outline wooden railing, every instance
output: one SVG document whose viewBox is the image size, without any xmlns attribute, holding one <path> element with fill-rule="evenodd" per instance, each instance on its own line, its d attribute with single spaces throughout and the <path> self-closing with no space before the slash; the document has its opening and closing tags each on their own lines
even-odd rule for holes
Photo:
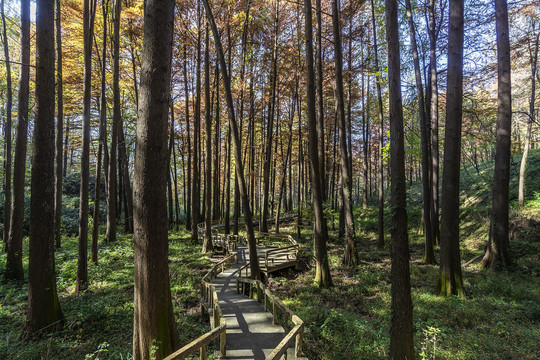
<svg viewBox="0 0 540 360">
<path fill-rule="evenodd" d="M 208 310 L 212 309 L 211 320 L 211 330 L 183 347 L 172 354 L 165 358 L 165 360 L 179 360 L 184 359 L 195 352 L 199 351 L 201 360 L 206 358 L 206 347 L 210 342 L 219 337 L 220 341 L 220 358 L 226 358 L 226 323 L 221 310 L 218 297 L 213 284 L 211 284 L 212 280 L 221 272 L 232 265 L 238 263 L 238 254 L 234 252 L 219 262 L 202 278 L 201 285 L 201 302 Z"/>
<path fill-rule="evenodd" d="M 282 358 L 286 353 L 291 344 L 295 341 L 295 358 L 300 358 L 302 355 L 302 348 L 304 328 L 304 324 L 302 320 L 284 304 L 260 281 L 242 277 L 238 277 L 236 281 L 237 292 L 246 295 L 246 290 L 250 298 L 255 298 L 255 294 L 258 301 L 263 303 L 265 311 L 271 310 L 274 324 L 278 324 L 278 309 L 285 318 L 285 322 L 291 321 L 293 325 L 292 329 L 288 332 L 284 338 L 265 360 L 277 360 Z M 273 303 L 269 309 L 269 300 Z M 284 328 L 289 324 L 282 324 Z"/>
</svg>

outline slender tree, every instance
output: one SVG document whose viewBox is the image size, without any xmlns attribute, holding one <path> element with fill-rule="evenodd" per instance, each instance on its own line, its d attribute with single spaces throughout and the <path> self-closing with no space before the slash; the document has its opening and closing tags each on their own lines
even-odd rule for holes
<svg viewBox="0 0 540 360">
<path fill-rule="evenodd" d="M 39 330 L 53 328 L 62 321 L 63 315 L 57 294 L 55 269 L 54 248 L 54 141 L 54 113 L 55 61 L 54 48 L 54 2 L 47 0 L 36 0 L 36 72 L 35 113 L 31 178 L 30 223 L 29 246 L 28 299 L 28 311 L 26 329 L 27 335 L 36 335 Z"/>
<path fill-rule="evenodd" d="M 7 249 L 8 238 L 10 229 L 11 207 L 11 190 L 12 154 L 12 93 L 11 70 L 11 65 L 8 40 L 6 28 L 6 23 L 4 7 L 4 0 L 1 0 L 1 13 L 3 29 L 3 46 L 6 71 L 6 97 L 6 119 L 4 125 L 5 146 L 4 177 L 4 220 L 3 235 L 4 249 Z"/>
<path fill-rule="evenodd" d="M 184 63 L 184 83 L 185 101 L 186 123 L 186 133 L 187 161 L 187 181 L 186 188 L 187 186 L 186 207 L 185 211 L 186 213 L 186 230 L 190 231 L 192 226 L 191 217 L 191 206 L 192 208 L 191 197 L 192 190 L 191 183 L 191 139 L 190 128 L 189 105 L 189 90 L 188 86 L 187 63 L 187 46 L 185 43 L 184 48 L 184 57 L 186 60 Z"/>
<path fill-rule="evenodd" d="M 212 188 L 212 170 L 211 166 L 212 160 L 212 150 L 211 152 L 212 139 L 211 135 L 212 129 L 210 90 L 210 76 L 209 33 L 208 22 L 205 28 L 205 63 L 204 67 L 205 71 L 205 119 L 206 141 L 205 192 L 205 201 L 206 205 L 205 210 L 205 232 L 202 250 L 204 252 L 213 251 L 212 234 L 212 219 L 211 215 L 212 199 L 211 186 Z"/>
<path fill-rule="evenodd" d="M 201 86 L 201 25 L 200 0 L 197 1 L 197 21 L 198 25 L 197 30 L 197 49 L 196 72 L 196 87 L 194 117 L 193 155 L 192 196 L 192 241 L 198 241 L 198 224 L 200 220 L 200 182 L 199 148 L 200 126 L 200 108 Z"/>
<path fill-rule="evenodd" d="M 81 162 L 81 168 L 79 218 L 79 235 L 77 276 L 75 290 L 77 293 L 83 290 L 87 287 L 88 279 L 87 265 L 88 261 L 87 257 L 88 241 L 88 220 L 89 198 L 89 166 L 90 144 L 90 126 L 91 76 L 92 43 L 96 0 L 85 0 L 83 8 L 84 57 L 84 84 L 83 107 L 83 132 Z"/>
<path fill-rule="evenodd" d="M 117 217 L 117 193 L 116 189 L 117 177 L 117 152 L 118 136 L 121 118 L 120 111 L 119 69 L 119 53 L 121 1 L 117 0 L 114 3 L 114 14 L 113 23 L 114 29 L 113 52 L 113 113 L 109 162 L 108 175 L 108 201 L 107 224 L 105 241 L 110 242 L 116 241 Z"/>
<path fill-rule="evenodd" d="M 337 101 L 336 107 L 340 136 L 340 145 L 341 155 L 340 160 L 344 202 L 343 206 L 345 221 L 345 233 L 347 242 L 343 257 L 343 263 L 348 266 L 355 266 L 358 262 L 358 254 L 356 249 L 354 221 L 352 205 L 352 173 L 349 150 L 347 146 L 347 134 L 344 107 L 344 94 L 343 87 L 341 33 L 340 25 L 339 21 L 340 17 L 340 13 L 337 0 L 332 0 L 332 19 L 334 36 L 335 58 L 336 91 Z"/>
<path fill-rule="evenodd" d="M 462 105 L 463 91 L 463 50 L 464 28 L 463 11 L 464 5 L 463 0 L 450 0 L 450 8 L 448 52 L 448 78 L 444 151 L 442 189 L 440 270 L 439 283 L 438 288 L 441 295 L 464 295 L 459 246 L 459 190 L 460 168 L 461 146 Z"/>
<path fill-rule="evenodd" d="M 249 259 L 251 274 L 252 278 L 257 279 L 261 278 L 256 246 L 256 242 L 253 225 L 252 216 L 245 179 L 242 161 L 239 129 L 236 121 L 230 81 L 227 65 L 225 61 L 225 57 L 219 34 L 208 0 L 203 0 L 204 5 L 209 23 L 212 31 L 217 52 L 226 98 L 230 126 L 233 140 L 236 170 L 236 174 L 238 178 L 239 193 L 242 200 L 249 253 Z"/>
<path fill-rule="evenodd" d="M 374 0 L 371 0 L 371 17 L 373 32 L 373 42 L 377 93 L 379 124 L 379 129 L 378 133 L 379 137 L 378 170 L 379 170 L 378 187 L 378 200 L 379 204 L 378 215 L 378 245 L 381 249 L 384 245 L 384 178 L 383 159 L 384 137 L 384 118 L 380 75 L 378 55 L 377 34 L 377 30 L 375 22 L 375 11 Z"/>
<path fill-rule="evenodd" d="M 170 89 L 173 24 L 174 20 L 174 1 L 147 0 L 145 4 L 144 35 L 142 54 L 140 98 L 140 107 L 137 122 L 137 134 L 134 179 L 134 249 L 134 313 L 133 360 L 163 359 L 178 347 L 178 341 L 171 298 L 168 264 L 168 232 L 166 200 L 166 188 L 168 165 L 167 132 Z"/>
<path fill-rule="evenodd" d="M 491 270 L 498 270 L 509 267 L 512 262 L 509 249 L 509 194 L 512 114 L 511 85 L 511 67 L 509 34 L 508 13 L 506 0 L 495 0 L 497 46 L 498 68 L 498 104 L 497 135 L 492 199 L 491 230 L 487 250 L 482 262 L 483 267 L 489 266 Z"/>
<path fill-rule="evenodd" d="M 520 165 L 518 192 L 518 201 L 521 206 L 524 202 L 524 193 L 525 173 L 526 165 L 531 143 L 532 126 L 536 119 L 535 103 L 536 95 L 536 85 L 538 70 L 537 66 L 538 62 L 539 43 L 540 37 L 540 32 L 537 32 L 534 42 L 534 46 L 529 44 L 529 49 L 531 60 L 531 93 L 529 101 L 529 110 L 525 140 L 524 148 Z M 533 24 L 533 33 L 535 29 L 534 22 Z"/>
<path fill-rule="evenodd" d="M 62 205 L 63 177 L 63 163 L 64 159 L 63 136 L 64 121 L 63 116 L 63 80 L 62 55 L 61 10 L 61 0 L 56 0 L 56 36 L 57 72 L 57 108 L 56 141 L 56 167 L 55 190 L 55 244 L 58 249 L 61 245 L 61 227 Z"/>
<path fill-rule="evenodd" d="M 316 260 L 316 270 L 315 281 L 320 287 L 327 288 L 332 286 L 332 281 L 330 273 L 326 247 L 326 243 L 328 238 L 327 225 L 323 210 L 323 192 L 320 173 L 320 165 L 318 159 L 318 140 L 315 96 L 315 73 L 313 61 L 312 7 L 311 0 L 304 0 L 305 28 L 306 61 L 307 107 L 309 150 L 309 157 L 311 176 L 312 197 L 315 220 L 314 225 L 314 229 Z"/>
<path fill-rule="evenodd" d="M 418 104 L 418 112 L 420 121 L 421 137 L 422 159 L 422 177 L 424 232 L 425 242 L 424 263 L 431 264 L 435 263 L 433 238 L 431 214 L 431 202 L 432 198 L 431 194 L 432 186 L 430 179 L 430 164 L 431 158 L 430 153 L 429 134 L 426 116 L 426 109 L 424 99 L 424 95 L 419 57 L 416 40 L 416 33 L 413 16 L 411 2 L 410 0 L 405 0 L 406 7 L 413 58 Z"/>
<path fill-rule="evenodd" d="M 388 0 L 386 4 L 386 33 L 388 60 L 389 102 L 390 132 L 390 169 L 392 218 L 391 239 L 391 300 L 390 359 L 414 359 L 413 326 L 413 309 L 410 291 L 410 275 L 407 224 L 405 175 L 405 162 L 403 120 L 400 73 L 400 56 L 398 24 L 398 0 Z"/>
<path fill-rule="evenodd" d="M 20 281 L 24 280 L 24 276 L 22 262 L 22 251 L 24 207 L 25 171 L 27 147 L 28 107 L 29 100 L 30 50 L 30 0 L 21 0 L 21 33 L 20 37 L 21 45 L 19 86 L 18 105 L 18 117 L 13 174 L 13 198 L 9 234 L 8 239 L 6 269 L 4 276 L 5 280 L 15 280 Z"/>
</svg>

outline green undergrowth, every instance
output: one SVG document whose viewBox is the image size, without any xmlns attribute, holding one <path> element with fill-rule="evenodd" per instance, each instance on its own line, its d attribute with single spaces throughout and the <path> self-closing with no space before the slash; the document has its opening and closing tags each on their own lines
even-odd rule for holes
<svg viewBox="0 0 540 360">
<path fill-rule="evenodd" d="M 62 248 L 56 251 L 57 286 L 62 309 L 66 318 L 65 326 L 61 330 L 44 335 L 35 340 L 24 340 L 20 338 L 26 317 L 27 303 L 27 284 L 20 285 L 12 283 L 0 284 L 0 359 L 131 359 L 133 326 L 133 236 L 119 235 L 119 240 L 113 243 L 99 242 L 99 261 L 97 265 L 89 265 L 89 276 L 90 284 L 88 290 L 79 295 L 74 294 L 74 286 L 77 269 L 77 238 L 64 238 Z M 169 268 L 174 312 L 181 344 L 185 344 L 209 330 L 207 323 L 199 313 L 199 281 L 212 265 L 205 256 L 200 254 L 200 246 L 192 243 L 187 232 L 170 233 L 169 250 Z M 0 254 L 0 275 L 3 279 L 6 258 L 5 254 Z M 28 267 L 28 254 L 25 252 L 23 261 L 26 276 Z M 25 238 L 24 249 L 29 248 Z"/>
<path fill-rule="evenodd" d="M 517 188 L 520 158 L 515 156 L 512 163 L 510 191 L 510 243 L 514 264 L 508 271 L 497 273 L 479 269 L 477 261 L 463 269 L 465 297 L 439 297 L 435 291 L 439 273 L 438 265 L 423 265 L 424 238 L 422 228 L 421 184 L 413 184 L 408 190 L 408 210 L 411 259 L 411 279 L 414 319 L 414 337 L 416 358 L 424 359 L 537 359 L 540 352 L 540 151 L 531 151 L 528 161 L 526 184 L 526 202 L 522 208 L 517 203 Z M 377 249 L 378 211 L 375 202 L 371 202 L 367 209 L 356 208 L 355 215 L 361 264 L 353 268 L 342 267 L 341 260 L 345 244 L 343 239 L 338 239 L 335 231 L 330 231 L 329 256 L 334 287 L 330 289 L 320 289 L 312 282 L 315 274 L 312 237 L 309 224 L 305 224 L 301 244 L 303 248 L 300 271 L 280 272 L 270 278 L 269 286 L 306 324 L 304 350 L 309 359 L 388 359 L 391 297 L 389 242 L 390 217 L 389 210 L 385 209 L 385 249 Z M 477 169 L 469 166 L 461 177 L 461 226 L 460 231 L 462 263 L 482 254 L 488 240 L 493 163 L 480 163 Z M 295 234 L 295 227 L 289 227 L 290 234 Z M 436 258 L 438 262 L 439 250 L 436 246 Z"/>
</svg>

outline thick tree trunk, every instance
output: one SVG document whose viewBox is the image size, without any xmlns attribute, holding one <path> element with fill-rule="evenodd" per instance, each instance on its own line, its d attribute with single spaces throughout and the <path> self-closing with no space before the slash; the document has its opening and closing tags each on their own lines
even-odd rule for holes
<svg viewBox="0 0 540 360">
<path fill-rule="evenodd" d="M 405 161 L 402 100 L 401 95 L 400 68 L 400 56 L 398 26 L 398 4 L 397 0 L 386 1 L 386 35 L 388 54 L 389 98 L 390 138 L 391 204 L 392 208 L 391 249 L 391 302 L 390 359 L 414 359 L 413 326 L 413 309 L 410 291 L 410 276 L 406 202 L 405 173 Z"/>
<path fill-rule="evenodd" d="M 86 289 L 88 282 L 88 273 L 87 269 L 88 259 L 88 223 L 89 201 L 89 170 L 90 140 L 91 72 L 92 45 L 96 0 L 84 0 L 83 28 L 84 36 L 84 84 L 83 107 L 83 126 L 81 164 L 79 219 L 79 233 L 77 273 L 75 292 L 78 293 Z"/>
<path fill-rule="evenodd" d="M 491 270 L 499 270 L 508 268 L 512 263 L 509 248 L 509 194 L 512 115 L 511 86 L 511 67 L 509 34 L 508 13 L 506 0 L 495 0 L 497 46 L 498 68 L 498 107 L 497 134 L 494 177 L 492 196 L 491 230 L 487 250 L 482 262 L 483 267 L 489 266 Z"/>
<path fill-rule="evenodd" d="M 351 194 L 352 192 L 352 170 L 350 166 L 349 151 L 347 144 L 347 134 L 344 110 L 344 95 L 343 91 L 342 60 L 341 31 L 339 21 L 340 17 L 337 0 L 332 0 L 332 16 L 335 53 L 336 53 L 335 60 L 337 106 L 337 116 L 340 134 L 340 145 L 341 155 L 340 159 L 343 188 L 345 227 L 345 233 L 347 242 L 342 261 L 347 266 L 355 266 L 358 262 L 358 254 L 356 248 L 354 223 Z"/>
<path fill-rule="evenodd" d="M 137 123 L 137 135 L 134 180 L 134 223 L 135 227 L 134 276 L 135 281 L 134 294 L 134 317 L 133 356 L 134 360 L 155 358 L 161 360 L 177 348 L 178 342 L 171 299 L 168 265 L 168 233 L 166 208 L 167 154 L 167 132 L 170 89 L 172 41 L 174 18 L 174 1 L 165 1 L 147 0 L 145 4 L 144 35 L 142 54 L 140 101 L 140 106 Z"/>
<path fill-rule="evenodd" d="M 36 4 L 36 75 L 35 118 L 34 125 L 31 184 L 29 255 L 28 292 L 28 312 L 25 332 L 31 336 L 43 329 L 52 329 L 64 319 L 57 294 L 55 269 L 54 248 L 54 141 L 54 113 L 55 61 L 54 48 L 54 2 L 46 0 L 38 0 Z"/>
<path fill-rule="evenodd" d="M 431 202 L 432 197 L 431 192 L 430 169 L 429 162 L 431 159 L 430 152 L 429 135 L 427 125 L 423 87 L 416 38 L 416 32 L 412 13 L 411 0 L 405 0 L 411 45 L 413 54 L 413 60 L 415 72 L 415 77 L 417 92 L 419 120 L 420 118 L 421 137 L 422 159 L 423 209 L 424 229 L 425 242 L 424 263 L 431 264 L 435 263 L 433 238 L 432 240 Z"/>
<path fill-rule="evenodd" d="M 317 113 L 316 111 L 317 119 L 317 131 L 319 139 L 318 144 L 319 167 L 323 192 L 322 195 L 322 202 L 326 201 L 327 198 L 325 158 L 325 146 L 324 135 L 325 131 L 324 122 L 324 111 L 323 88 L 322 52 L 322 19 L 321 0 L 316 0 L 316 41 L 315 56 L 316 78 L 316 99 Z"/>
<path fill-rule="evenodd" d="M 6 28 L 6 22 L 4 8 L 4 0 L 1 0 L 1 13 L 3 29 L 3 43 L 6 73 L 6 98 L 6 119 L 4 125 L 4 135 L 5 137 L 4 142 L 5 146 L 4 165 L 4 221 L 3 234 L 2 238 L 4 243 L 3 249 L 7 249 L 8 245 L 8 239 L 10 227 L 11 209 L 11 190 L 12 154 L 12 94 L 11 71 L 11 66 L 7 33 Z"/>
<path fill-rule="evenodd" d="M 220 65 L 226 97 L 230 125 L 232 133 L 234 148 L 236 171 L 240 193 L 242 199 L 249 252 L 249 258 L 251 274 L 252 278 L 257 279 L 261 279 L 256 246 L 256 241 L 253 228 L 252 215 L 245 180 L 241 154 L 240 137 L 236 120 L 229 76 L 218 30 L 212 13 L 209 5 L 208 0 L 203 0 L 207 15 L 212 31 Z"/>
<path fill-rule="evenodd" d="M 304 0 L 305 27 L 306 62 L 307 72 L 306 78 L 307 90 L 307 108 L 309 148 L 311 171 L 311 180 L 313 207 L 315 220 L 314 225 L 316 268 L 315 281 L 321 288 L 327 288 L 332 286 L 332 281 L 330 273 L 326 244 L 328 239 L 327 224 L 323 210 L 323 192 L 320 173 L 318 148 L 318 140 L 315 95 L 315 73 L 313 61 L 312 28 L 312 20 L 311 0 Z M 337 47 L 336 51 L 339 55 L 341 49 Z"/>
<path fill-rule="evenodd" d="M 440 294 L 444 296 L 455 295 L 464 295 L 459 246 L 459 192 L 460 170 L 463 81 L 463 40 L 464 36 L 463 23 L 463 0 L 450 0 L 450 8 L 448 54 L 448 76 L 446 116 L 444 151 L 442 189 L 440 270 L 438 289 Z"/>
<path fill-rule="evenodd" d="M 15 280 L 20 281 L 24 280 L 22 260 L 22 252 L 24 208 L 25 172 L 27 145 L 28 109 L 29 98 L 30 50 L 30 0 L 21 0 L 21 55 L 20 60 L 21 64 L 19 80 L 18 111 L 18 117 L 13 174 L 13 199 L 10 223 L 9 235 L 7 241 L 7 251 L 6 268 L 4 276 L 4 280 Z M 61 133 L 56 137 L 60 139 L 60 150 L 62 142 L 62 135 Z M 61 157 L 59 163 L 60 176 L 61 178 Z M 61 99 L 61 91 L 58 98 Z M 58 177 L 58 168 L 56 173 Z"/>
</svg>

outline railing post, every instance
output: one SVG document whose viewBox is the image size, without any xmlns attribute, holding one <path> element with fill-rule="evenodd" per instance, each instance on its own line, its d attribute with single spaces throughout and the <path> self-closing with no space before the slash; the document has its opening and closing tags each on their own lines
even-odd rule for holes
<svg viewBox="0 0 540 360">
<path fill-rule="evenodd" d="M 304 325 L 302 324 L 300 328 L 296 337 L 295 346 L 295 357 L 298 358 L 302 356 L 302 346 L 304 329 Z"/>
<path fill-rule="evenodd" d="M 221 333 L 220 338 L 220 357 L 223 359 L 227 358 L 226 357 L 226 324 L 225 319 L 221 319 L 220 324 L 224 326 L 223 332 Z"/>
<path fill-rule="evenodd" d="M 277 308 L 275 299 L 272 299 L 273 316 L 273 324 L 277 324 L 278 323 L 277 318 Z"/>
<path fill-rule="evenodd" d="M 203 345 L 200 349 L 200 360 L 206 360 L 206 345 Z"/>
</svg>

